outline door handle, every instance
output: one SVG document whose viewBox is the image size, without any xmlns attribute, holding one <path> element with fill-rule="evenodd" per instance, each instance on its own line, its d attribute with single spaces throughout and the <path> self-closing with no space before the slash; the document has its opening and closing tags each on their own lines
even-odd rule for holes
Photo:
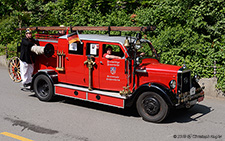
<svg viewBox="0 0 225 141">
<path fill-rule="evenodd" d="M 102 60 L 101 62 L 100 60 L 100 64 L 103 64 Z"/>
</svg>

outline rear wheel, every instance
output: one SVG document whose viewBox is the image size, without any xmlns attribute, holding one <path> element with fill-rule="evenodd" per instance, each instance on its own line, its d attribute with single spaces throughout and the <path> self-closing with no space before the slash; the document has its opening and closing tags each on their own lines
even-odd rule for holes
<svg viewBox="0 0 225 141">
<path fill-rule="evenodd" d="M 160 122 L 164 120 L 168 114 L 169 110 L 169 108 L 167 104 L 161 96 L 154 92 L 144 92 L 144 93 L 140 95 L 136 103 L 137 110 L 139 114 L 144 120 L 152 122 Z"/>
<path fill-rule="evenodd" d="M 45 75 L 42 74 L 40 75 L 35 78 L 33 88 L 34 86 L 34 91 L 39 100 L 44 101 L 50 101 L 52 98 L 54 94 L 53 85 L 50 79 Z"/>
</svg>

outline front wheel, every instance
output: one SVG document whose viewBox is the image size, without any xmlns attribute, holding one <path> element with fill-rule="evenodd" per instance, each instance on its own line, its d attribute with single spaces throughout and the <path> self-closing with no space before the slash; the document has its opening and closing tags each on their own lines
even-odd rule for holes
<svg viewBox="0 0 225 141">
<path fill-rule="evenodd" d="M 141 94 L 137 100 L 136 104 L 137 110 L 140 116 L 145 120 L 151 122 L 160 122 L 164 120 L 168 114 L 169 110 L 169 108 L 167 104 L 161 96 L 154 92 L 143 92 L 145 93 Z"/>
<path fill-rule="evenodd" d="M 39 100 L 44 101 L 50 101 L 52 98 L 54 94 L 53 85 L 50 79 L 45 75 L 41 74 L 42 75 L 37 76 L 34 81 L 34 84 L 33 85 L 35 94 L 38 98 Z"/>
</svg>

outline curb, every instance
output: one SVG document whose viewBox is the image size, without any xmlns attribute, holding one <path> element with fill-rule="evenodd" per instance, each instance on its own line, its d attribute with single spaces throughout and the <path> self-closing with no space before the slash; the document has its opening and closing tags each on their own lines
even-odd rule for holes
<svg viewBox="0 0 225 141">
<path fill-rule="evenodd" d="M 216 89 L 217 82 L 217 78 L 201 78 L 198 83 L 199 83 L 199 84 L 202 88 L 203 86 L 205 87 L 204 91 L 205 95 L 217 98 L 220 98 L 225 99 L 225 93 L 224 93 L 220 90 Z"/>
<path fill-rule="evenodd" d="M 8 60 L 6 59 L 6 55 L 2 55 L 1 57 L 0 55 L 0 66 L 2 66 L 6 68 L 7 68 L 8 64 Z"/>
</svg>

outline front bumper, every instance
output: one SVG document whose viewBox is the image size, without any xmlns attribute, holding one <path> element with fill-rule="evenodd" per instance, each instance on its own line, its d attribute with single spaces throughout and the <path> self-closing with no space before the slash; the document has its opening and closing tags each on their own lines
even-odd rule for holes
<svg viewBox="0 0 225 141">
<path fill-rule="evenodd" d="M 185 106 L 187 108 L 192 107 L 190 106 L 197 104 L 195 103 L 203 101 L 204 97 L 204 91 L 200 88 L 196 89 L 196 90 L 194 94 L 189 93 L 191 92 L 182 93 L 184 94 L 179 94 L 177 98 L 178 100 L 178 104 L 177 102 L 176 107 L 181 107 Z"/>
</svg>

